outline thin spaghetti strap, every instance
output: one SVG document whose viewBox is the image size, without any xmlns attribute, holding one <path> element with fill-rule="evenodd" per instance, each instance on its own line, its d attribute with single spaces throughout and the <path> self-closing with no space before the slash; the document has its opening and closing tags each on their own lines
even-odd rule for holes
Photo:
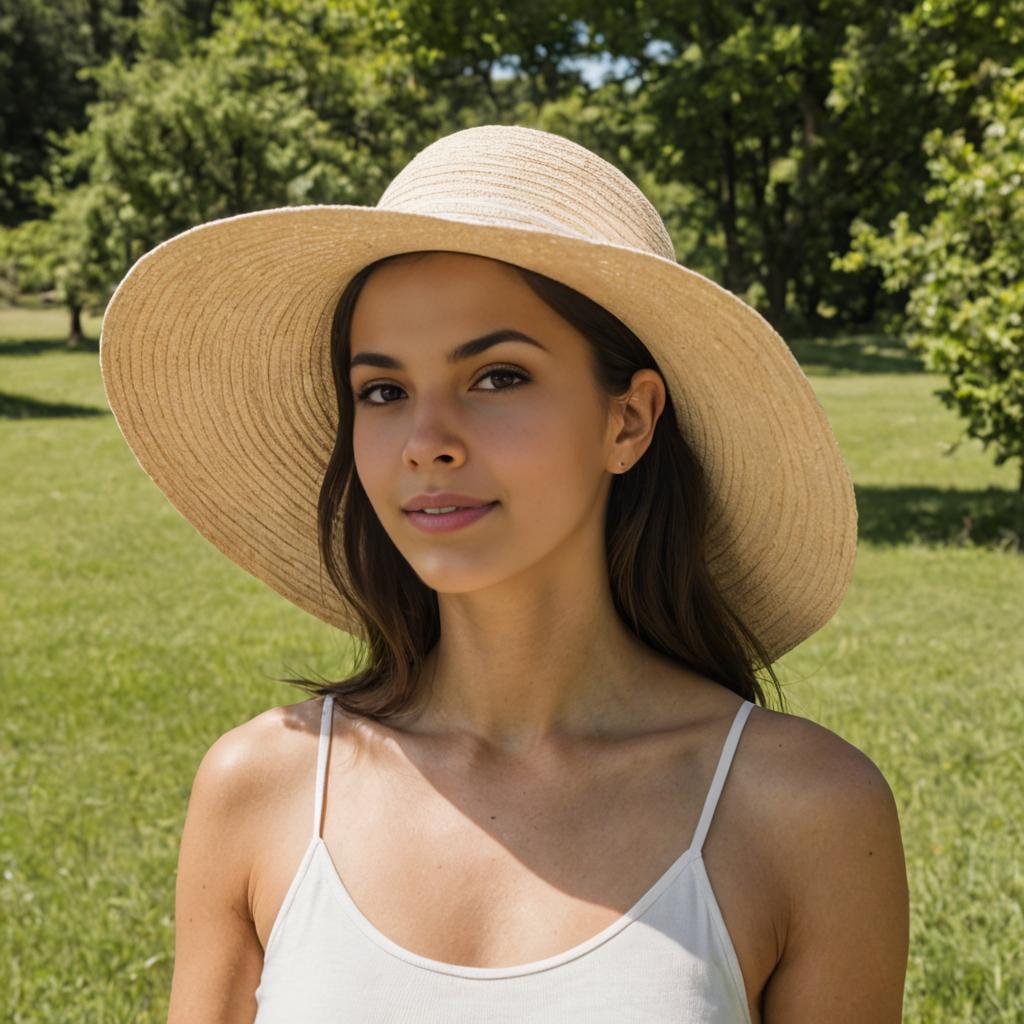
<svg viewBox="0 0 1024 1024">
<path fill-rule="evenodd" d="M 318 749 L 314 803 L 314 815 L 313 838 L 319 838 L 321 830 L 327 758 L 328 754 L 331 731 L 333 695 L 329 694 L 324 697 L 322 712 L 320 737 Z"/>
<path fill-rule="evenodd" d="M 732 725 L 724 743 L 719 759 L 690 848 L 701 850 L 708 831 L 737 747 L 743 727 L 754 705 L 751 701 L 745 700 L 736 713 Z"/>
</svg>

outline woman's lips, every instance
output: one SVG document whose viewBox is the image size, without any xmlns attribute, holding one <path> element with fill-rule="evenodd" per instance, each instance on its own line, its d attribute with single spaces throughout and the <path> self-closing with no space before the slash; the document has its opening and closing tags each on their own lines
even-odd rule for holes
<svg viewBox="0 0 1024 1024">
<path fill-rule="evenodd" d="M 406 511 L 405 514 L 414 525 L 426 532 L 434 533 L 441 532 L 448 532 L 460 529 L 480 519 L 499 503 L 496 501 L 479 507 L 471 508 L 457 508 L 454 512 L 434 514 L 418 511 Z"/>
</svg>

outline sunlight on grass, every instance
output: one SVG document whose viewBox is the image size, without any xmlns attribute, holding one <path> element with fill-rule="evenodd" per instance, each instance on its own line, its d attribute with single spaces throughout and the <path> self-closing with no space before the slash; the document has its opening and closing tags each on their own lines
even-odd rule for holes
<svg viewBox="0 0 1024 1024">
<path fill-rule="evenodd" d="M 181 518 L 135 462 L 105 404 L 95 348 L 98 322 L 85 321 L 93 344 L 75 352 L 63 348 L 64 313 L 0 313 L 0 448 L 5 486 L 0 494 L 0 597 L 4 626 L 0 646 L 2 812 L 0 902 L 8 952 L 0 964 L 0 1008 L 10 1021 L 164 1021 L 173 963 L 174 878 L 180 832 L 193 775 L 205 750 L 220 734 L 269 707 L 302 699 L 301 692 L 266 677 L 295 670 L 331 672 L 345 648 L 343 636 L 294 607 L 221 555 Z M 912 896 L 912 941 L 905 1019 L 919 1024 L 1021 1021 L 1024 995 L 1021 846 L 1024 815 L 1024 641 L 1021 626 L 1024 561 L 1011 515 L 1012 467 L 995 468 L 977 445 L 942 454 L 960 430 L 956 418 L 931 395 L 941 381 L 925 373 L 890 339 L 842 339 L 793 343 L 837 432 L 856 484 L 861 538 L 854 580 L 834 620 L 777 665 L 793 713 L 815 719 L 864 751 L 886 774 L 900 809 Z"/>
</svg>

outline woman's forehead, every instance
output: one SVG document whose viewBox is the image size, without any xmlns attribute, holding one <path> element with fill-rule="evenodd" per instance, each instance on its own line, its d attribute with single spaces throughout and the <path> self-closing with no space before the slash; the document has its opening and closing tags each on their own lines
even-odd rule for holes
<svg viewBox="0 0 1024 1024">
<path fill-rule="evenodd" d="M 498 294 L 509 292 L 517 293 L 527 285 L 511 265 L 479 255 L 444 251 L 432 252 L 404 254 L 376 269 L 369 277 L 363 287 L 360 298 L 365 294 L 428 291 L 443 288 L 446 294 L 457 295 L 464 293 L 472 295 L 484 287 Z"/>
<path fill-rule="evenodd" d="M 363 352 L 395 353 L 436 347 L 442 357 L 470 341 L 501 331 L 524 336 L 551 355 L 575 333 L 573 328 L 533 291 L 524 279 L 506 264 L 478 257 L 462 258 L 464 254 L 443 254 L 437 259 L 411 261 L 403 266 L 390 264 L 368 279 L 353 311 L 350 335 L 351 357 Z"/>
</svg>

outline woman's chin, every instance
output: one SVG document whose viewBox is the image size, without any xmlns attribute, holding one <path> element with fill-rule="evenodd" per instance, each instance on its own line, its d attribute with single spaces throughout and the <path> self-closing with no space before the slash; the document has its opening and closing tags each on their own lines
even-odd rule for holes
<svg viewBox="0 0 1024 1024">
<path fill-rule="evenodd" d="M 507 568 L 503 570 L 494 564 L 482 565 L 478 561 L 470 565 L 464 564 L 469 559 L 455 559 L 451 552 L 441 554 L 435 558 L 409 560 L 418 576 L 426 586 L 440 594 L 469 594 L 492 587 L 508 578 L 510 572 Z"/>
</svg>

